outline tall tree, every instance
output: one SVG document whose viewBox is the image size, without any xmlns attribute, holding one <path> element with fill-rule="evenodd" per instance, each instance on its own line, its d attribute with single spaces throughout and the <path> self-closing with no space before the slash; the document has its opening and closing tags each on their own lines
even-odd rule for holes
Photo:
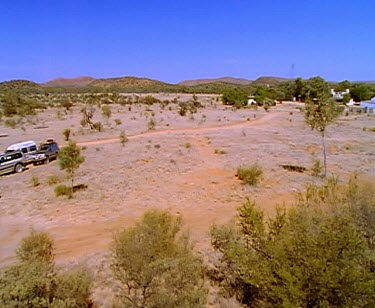
<svg viewBox="0 0 375 308">
<path fill-rule="evenodd" d="M 311 100 L 316 99 L 321 100 L 329 98 L 331 96 L 330 93 L 328 84 L 324 79 L 319 76 L 315 77 L 313 77 L 307 80 L 305 84 L 305 89 L 306 93 L 305 95 L 307 100 Z"/>
<path fill-rule="evenodd" d="M 375 92 L 369 85 L 365 84 L 357 84 L 350 88 L 350 94 L 354 101 L 359 102 L 364 100 L 368 100 L 372 98 L 375 94 Z"/>
<path fill-rule="evenodd" d="M 304 94 L 305 96 L 304 90 L 305 84 L 302 78 L 296 78 L 294 84 L 294 97 L 300 101 L 304 99 Z"/>
</svg>

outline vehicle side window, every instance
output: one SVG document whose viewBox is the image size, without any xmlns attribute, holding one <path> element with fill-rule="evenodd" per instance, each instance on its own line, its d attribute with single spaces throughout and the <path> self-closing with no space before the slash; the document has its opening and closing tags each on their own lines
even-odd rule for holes
<svg viewBox="0 0 375 308">
<path fill-rule="evenodd" d="M 14 159 L 22 158 L 22 154 L 20 153 L 16 153 L 13 155 Z"/>
<path fill-rule="evenodd" d="M 20 150 L 24 153 L 27 153 L 28 152 L 27 148 L 23 148 Z"/>
<path fill-rule="evenodd" d="M 35 145 L 34 145 L 30 147 L 30 151 L 36 151 L 36 149 L 37 149 Z"/>
</svg>

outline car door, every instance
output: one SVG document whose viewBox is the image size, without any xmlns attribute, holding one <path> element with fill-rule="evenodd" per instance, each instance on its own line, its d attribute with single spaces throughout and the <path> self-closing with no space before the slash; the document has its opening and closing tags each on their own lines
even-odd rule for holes
<svg viewBox="0 0 375 308">
<path fill-rule="evenodd" d="M 0 169 L 1 174 L 5 174 L 13 171 L 14 167 L 14 161 L 13 156 L 12 154 L 8 154 L 1 157 L 1 159 Z"/>
<path fill-rule="evenodd" d="M 5 156 L 1 156 L 0 159 L 0 175 L 4 174 L 5 173 L 7 172 L 5 171 L 7 167 L 5 163 Z"/>
</svg>

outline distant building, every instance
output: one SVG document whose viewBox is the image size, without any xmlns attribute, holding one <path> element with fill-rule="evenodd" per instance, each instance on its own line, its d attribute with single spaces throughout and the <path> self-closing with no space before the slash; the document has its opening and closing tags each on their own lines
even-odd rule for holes
<svg viewBox="0 0 375 308">
<path fill-rule="evenodd" d="M 375 97 L 368 101 L 364 101 L 360 102 L 360 106 L 363 108 L 363 112 L 368 113 L 375 113 Z"/>
<path fill-rule="evenodd" d="M 364 101 L 357 103 L 348 103 L 347 106 L 349 111 L 359 113 L 375 113 L 375 97 L 368 101 Z"/>
<path fill-rule="evenodd" d="M 342 100 L 345 94 L 349 94 L 351 90 L 347 89 L 343 92 L 337 92 L 333 89 L 331 89 L 331 95 L 332 95 L 334 99 L 338 100 Z"/>
</svg>

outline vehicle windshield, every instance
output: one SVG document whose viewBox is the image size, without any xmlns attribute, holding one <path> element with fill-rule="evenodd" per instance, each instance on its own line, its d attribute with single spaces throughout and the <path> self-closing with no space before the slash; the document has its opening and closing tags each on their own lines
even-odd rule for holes
<svg viewBox="0 0 375 308">
<path fill-rule="evenodd" d="M 49 150 L 48 149 L 48 146 L 46 145 L 42 145 L 40 148 L 40 150 L 45 151 Z"/>
</svg>

